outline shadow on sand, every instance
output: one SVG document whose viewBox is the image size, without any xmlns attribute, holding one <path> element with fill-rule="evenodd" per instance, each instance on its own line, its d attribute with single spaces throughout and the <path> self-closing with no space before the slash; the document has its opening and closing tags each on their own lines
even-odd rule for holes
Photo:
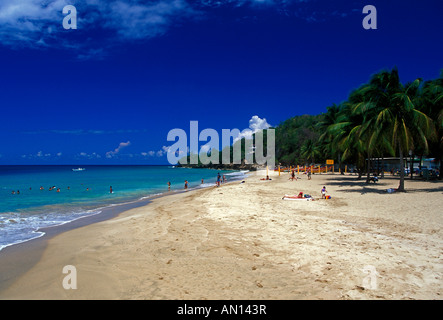
<svg viewBox="0 0 443 320">
<path fill-rule="evenodd" d="M 329 179 L 328 184 L 332 186 L 336 186 L 340 188 L 336 192 L 351 192 L 363 194 L 369 193 L 382 194 L 389 194 L 386 189 L 393 188 L 397 188 L 400 179 L 397 177 L 388 176 L 380 179 L 377 183 L 369 182 L 371 183 L 366 183 L 366 176 L 362 176 L 359 180 L 355 174 L 355 176 L 349 175 L 345 176 L 341 175 L 337 175 L 337 178 L 333 178 Z M 425 181 L 421 179 L 415 179 L 411 180 L 407 178 L 405 180 L 405 188 L 407 193 L 426 192 L 443 192 L 443 181 L 439 180 Z M 420 188 L 413 187 L 420 182 L 421 186 Z M 426 182 L 426 186 L 424 189 L 422 183 Z"/>
</svg>

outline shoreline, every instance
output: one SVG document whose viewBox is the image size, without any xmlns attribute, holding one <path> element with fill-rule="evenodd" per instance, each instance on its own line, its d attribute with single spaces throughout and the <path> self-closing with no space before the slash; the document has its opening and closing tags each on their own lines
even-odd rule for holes
<svg viewBox="0 0 443 320">
<path fill-rule="evenodd" d="M 61 232 L 65 231 L 71 228 L 62 228 L 64 225 L 71 226 L 72 223 L 73 228 L 77 228 L 77 225 L 85 225 L 108 219 L 108 218 L 93 219 L 94 216 L 102 215 L 103 211 L 112 211 L 113 207 L 129 206 L 133 205 L 135 207 L 143 206 L 149 203 L 153 199 L 178 193 L 203 189 L 213 187 L 215 183 L 206 183 L 192 187 L 186 190 L 182 189 L 168 190 L 160 193 L 156 192 L 142 197 L 141 198 L 127 199 L 122 202 L 113 203 L 108 205 L 95 207 L 87 211 L 99 211 L 94 213 L 84 215 L 61 223 L 38 228 L 32 232 L 39 233 L 43 233 L 43 234 L 35 237 L 8 244 L 0 248 L 0 258 L 3 251 L 8 248 L 23 245 L 27 242 L 37 240 L 45 236 L 48 231 L 55 230 L 55 228 L 60 228 Z M 244 176 L 237 178 L 236 176 L 228 182 L 234 182 L 247 177 L 248 171 L 239 170 L 238 172 L 242 172 Z M 83 224 L 77 223 L 77 220 L 81 220 L 83 219 L 88 219 L 84 221 L 92 221 Z M 132 208 L 120 210 L 118 212 L 123 212 L 131 209 Z M 144 204 L 139 204 L 139 203 L 147 202 Z M 211 170 L 214 168 L 206 168 Z M 109 219 L 113 217 L 112 215 Z"/>
<path fill-rule="evenodd" d="M 441 208 L 442 183 L 408 182 L 409 193 L 387 194 L 386 189 L 396 186 L 398 180 L 387 177 L 378 184 L 367 185 L 354 176 L 326 175 L 313 175 L 312 181 L 301 175 L 299 181 L 290 181 L 287 174 L 270 173 L 272 181 L 260 181 L 265 172 L 259 171 L 244 179 L 245 183 L 229 182 L 219 188 L 204 188 L 197 192 L 185 192 L 155 199 L 147 205 L 120 213 L 117 217 L 58 234 L 50 239 L 39 260 L 25 272 L 0 291 L 0 299 L 228 299 L 441 299 L 443 273 L 440 256 L 443 242 Z M 305 202 L 281 200 L 283 194 L 311 193 L 318 200 L 323 183 L 327 186 L 328 194 L 332 194 L 332 199 Z M 64 290 L 61 285 L 63 278 L 62 267 L 69 264 L 76 266 L 79 276 L 78 290 Z M 378 282 L 376 290 L 365 289 L 363 269 L 368 266 L 376 267 Z"/>
<path fill-rule="evenodd" d="M 0 250 L 0 293 L 13 283 L 16 279 L 24 274 L 29 270 L 40 260 L 43 253 L 47 247 L 50 239 L 65 232 L 84 227 L 97 223 L 115 218 L 124 213 L 131 210 L 149 205 L 153 200 L 164 197 L 173 196 L 177 194 L 202 190 L 214 187 L 212 186 L 206 186 L 202 187 L 198 186 L 185 190 L 180 190 L 168 191 L 158 194 L 158 193 L 131 201 L 129 201 L 95 209 L 100 211 L 99 213 L 83 216 L 65 223 L 39 228 L 34 232 L 43 232 L 43 235 L 20 242 L 8 245 Z M 239 180 L 234 179 L 225 183 L 226 184 L 232 183 Z"/>
<path fill-rule="evenodd" d="M 0 246 L 0 254 L 5 248 L 41 238 L 45 233 L 43 230 L 60 226 L 64 224 L 69 224 L 78 219 L 81 219 L 98 214 L 103 210 L 113 206 L 120 206 L 124 204 L 134 203 L 159 196 L 167 195 L 171 193 L 184 191 L 179 186 L 173 185 L 170 190 L 158 187 L 151 189 L 145 189 L 137 194 L 117 195 L 117 198 L 101 199 L 98 194 L 92 198 L 83 198 L 82 202 L 76 203 L 70 208 L 71 203 L 66 198 L 64 203 L 54 203 L 44 204 L 40 203 L 21 208 L 2 208 L 2 220 L 8 220 L 14 224 L 19 221 L 13 219 L 20 219 L 19 228 L 13 229 L 13 236 L 4 238 Z M 209 187 L 213 185 L 208 183 L 200 184 L 199 179 L 193 182 L 188 190 L 198 189 L 204 187 Z M 37 210 L 44 211 L 54 212 L 55 217 L 38 219 L 41 213 Z M 37 225 L 27 222 L 28 217 L 34 218 L 38 221 Z M 40 167 L 43 165 L 33 166 L 22 166 L 2 165 L 6 167 Z M 170 167 L 172 166 L 150 166 L 141 165 L 129 167 Z M 60 209 L 56 206 L 69 207 L 68 212 L 64 212 L 63 208 Z M 109 165 L 109 167 L 128 167 L 127 165 Z M 17 214 L 17 217 L 8 218 L 8 213 Z M 56 167 L 73 167 L 71 166 L 61 165 Z M 105 167 L 99 165 L 85 167 Z M 230 170 L 228 174 L 239 172 Z M 27 230 L 20 235 L 19 231 L 23 230 Z M 238 179 L 237 177 L 232 177 L 232 181 Z M 53 168 L 55 166 L 49 165 L 47 167 Z M 35 217 L 34 211 L 38 211 Z M 24 213 L 25 217 L 20 216 Z M 8 234 L 8 228 L 5 233 Z"/>
<path fill-rule="evenodd" d="M 129 210 L 147 205 L 151 202 L 151 198 L 128 203 L 117 204 L 113 206 L 103 208 L 100 213 L 81 217 L 63 224 L 40 228 L 35 231 L 45 233 L 41 236 L 18 243 L 12 244 L 5 247 L 0 251 L 0 292 L 6 288 L 18 277 L 30 269 L 38 262 L 47 246 L 50 239 L 65 232 L 117 217 L 120 214 Z M 23 256 L 27 256 L 25 263 L 17 263 Z"/>
</svg>

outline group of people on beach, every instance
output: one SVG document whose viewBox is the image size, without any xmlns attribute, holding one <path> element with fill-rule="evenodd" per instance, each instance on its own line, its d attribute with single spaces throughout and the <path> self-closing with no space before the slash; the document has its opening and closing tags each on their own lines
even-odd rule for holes
<svg viewBox="0 0 443 320">
<path fill-rule="evenodd" d="M 331 197 L 325 194 L 327 193 L 326 186 L 323 186 L 323 187 L 320 192 L 321 194 L 321 198 L 323 199 L 327 199 Z M 295 176 L 295 171 L 293 168 L 291 171 L 291 176 L 290 174 L 289 180 L 293 181 L 295 180 L 296 182 L 299 178 Z M 303 174 L 306 174 L 308 178 L 308 180 L 311 180 L 311 170 L 309 169 Z M 296 196 L 293 197 L 299 198 L 303 198 L 304 196 L 303 192 L 301 192 Z"/>
<path fill-rule="evenodd" d="M 220 175 L 220 173 L 217 174 L 216 186 L 218 187 L 223 183 L 225 183 L 227 179 L 226 179 L 225 175 Z M 189 184 L 188 180 L 185 180 L 184 183 L 184 190 L 187 190 L 189 186 Z M 171 183 L 169 180 L 167 184 L 168 186 L 168 191 L 172 190 L 171 189 Z M 204 180 L 202 177 L 201 182 L 202 186 L 204 184 Z"/>
<path fill-rule="evenodd" d="M 217 175 L 217 177 L 216 186 L 218 187 L 222 184 L 220 183 L 224 183 L 226 182 L 226 178 L 225 175 L 221 176 L 219 172 Z"/>
<path fill-rule="evenodd" d="M 295 171 L 293 168 L 291 172 L 291 177 L 289 179 L 293 181 L 294 180 L 298 181 L 298 177 L 295 176 Z M 305 170 L 307 171 L 302 174 L 306 174 L 308 178 L 308 180 L 311 180 L 311 170 L 309 169 L 307 170 Z"/>
</svg>

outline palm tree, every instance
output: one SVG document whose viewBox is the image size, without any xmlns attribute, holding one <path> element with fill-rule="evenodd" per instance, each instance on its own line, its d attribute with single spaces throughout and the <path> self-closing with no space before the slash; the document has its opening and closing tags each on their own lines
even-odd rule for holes
<svg viewBox="0 0 443 320">
<path fill-rule="evenodd" d="M 333 147 L 342 154 L 342 160 L 347 160 L 352 161 L 356 164 L 359 174 L 358 178 L 360 180 L 365 161 L 365 154 L 363 135 L 361 134 L 364 129 L 362 126 L 363 120 L 362 114 L 353 112 L 354 103 L 348 101 L 341 104 L 339 113 L 336 122 L 328 127 L 329 134 L 334 137 L 332 140 Z M 358 94 L 356 90 L 350 97 L 350 101 L 355 98 L 354 94 Z"/>
<path fill-rule="evenodd" d="M 409 150 L 414 148 L 414 143 L 419 141 L 427 150 L 428 144 L 428 138 L 432 135 L 433 125 L 432 120 L 424 113 L 416 108 L 418 88 L 420 84 L 420 78 L 405 86 L 400 83 L 397 70 L 394 69 L 390 72 L 382 72 L 374 76 L 369 83 L 371 87 L 368 91 L 368 96 L 373 106 L 372 110 L 375 116 L 371 121 L 375 121 L 373 126 L 369 146 L 369 150 L 377 145 L 382 137 L 388 136 L 393 149 L 398 149 L 400 161 L 400 180 L 398 191 L 405 191 L 404 186 L 404 151 Z"/>
<path fill-rule="evenodd" d="M 336 136 L 333 134 L 329 128 L 337 122 L 340 114 L 340 107 L 335 104 L 327 108 L 327 112 L 323 115 L 323 119 L 318 123 L 317 127 L 323 132 L 319 138 L 319 142 L 322 147 L 323 154 L 331 155 L 333 159 L 336 155 L 338 158 L 339 170 L 343 173 L 341 169 L 341 153 L 339 149 L 333 141 Z"/>
<path fill-rule="evenodd" d="M 428 81 L 424 83 L 423 87 L 421 104 L 420 105 L 420 110 L 427 114 L 434 120 L 434 124 L 436 128 L 437 136 L 436 140 L 431 142 L 430 149 L 432 154 L 437 157 L 440 161 L 440 174 L 439 178 L 442 179 L 443 177 L 443 69 L 439 78 L 437 79 Z"/>
<path fill-rule="evenodd" d="M 301 156 L 307 161 L 311 163 L 315 163 L 315 159 L 319 157 L 320 155 L 319 147 L 318 146 L 314 140 L 308 140 L 302 145 L 301 150 Z"/>
</svg>

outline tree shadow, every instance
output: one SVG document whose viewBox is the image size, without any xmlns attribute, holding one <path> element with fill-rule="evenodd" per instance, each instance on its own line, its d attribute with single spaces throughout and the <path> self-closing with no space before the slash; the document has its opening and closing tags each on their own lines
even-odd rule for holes
<svg viewBox="0 0 443 320">
<path fill-rule="evenodd" d="M 338 177 L 329 179 L 328 185 L 340 187 L 335 192 L 350 192 L 364 194 L 368 193 L 379 194 L 389 194 L 386 189 L 396 189 L 399 183 L 399 178 L 395 176 L 390 176 L 382 178 L 376 183 L 371 182 L 369 183 L 366 182 L 366 176 L 362 176 L 360 180 L 355 176 L 339 176 Z M 433 192 L 443 192 L 443 181 L 437 180 L 426 181 L 422 179 L 405 179 L 405 193 Z M 414 184 L 421 183 L 426 182 L 426 184 L 429 188 L 424 187 L 414 188 Z"/>
</svg>

